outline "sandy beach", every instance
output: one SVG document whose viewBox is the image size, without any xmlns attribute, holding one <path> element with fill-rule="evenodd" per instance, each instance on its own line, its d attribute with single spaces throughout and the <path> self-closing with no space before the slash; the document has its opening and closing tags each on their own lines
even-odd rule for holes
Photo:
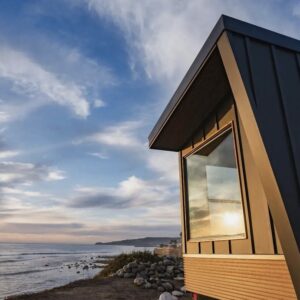
<svg viewBox="0 0 300 300">
<path fill-rule="evenodd" d="M 108 300 L 156 300 L 159 298 L 160 292 L 156 290 L 143 288 L 134 286 L 131 279 L 128 279 L 113 277 L 107 278 L 98 278 L 87 280 L 82 280 L 74 282 L 62 287 L 56 288 L 38 293 L 27 295 L 14 296 L 7 299 L 12 300 L 38 300 L 42 299 L 47 300 Z M 191 300 L 191 295 L 187 295 L 179 298 L 183 300 Z"/>
</svg>

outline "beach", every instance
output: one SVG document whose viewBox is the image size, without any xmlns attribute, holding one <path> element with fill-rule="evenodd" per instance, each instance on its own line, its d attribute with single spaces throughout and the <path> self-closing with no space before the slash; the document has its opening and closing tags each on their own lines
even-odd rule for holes
<svg viewBox="0 0 300 300">
<path fill-rule="evenodd" d="M 15 297 L 10 297 L 9 300 L 38 300 L 42 299 L 47 300 L 108 300 L 158 300 L 160 293 L 159 291 L 151 289 L 145 289 L 134 286 L 131 279 L 127 279 L 114 277 L 105 278 L 84 280 L 74 282 L 62 287 L 56 288 L 42 292 L 30 295 L 23 295 Z M 183 300 L 192 300 L 191 296 L 187 295 L 179 298 Z"/>
<path fill-rule="evenodd" d="M 130 252 L 136 249 L 143 249 L 130 246 L 86 245 L 62 244 L 14 244 L 0 243 L 0 299 L 4 299 L 9 296 L 28 293 L 35 293 L 66 285 L 72 282 L 80 280 L 88 284 L 87 280 L 91 279 L 97 275 L 102 269 L 107 258 L 123 253 Z"/>
</svg>

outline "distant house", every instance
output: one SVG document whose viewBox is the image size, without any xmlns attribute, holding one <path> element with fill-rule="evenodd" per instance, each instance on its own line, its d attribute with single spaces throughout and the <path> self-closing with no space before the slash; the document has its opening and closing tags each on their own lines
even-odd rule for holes
<svg viewBox="0 0 300 300">
<path fill-rule="evenodd" d="M 182 242 L 186 289 L 196 294 L 217 299 L 295 299 L 300 296 L 300 105 L 300 41 L 246 23 L 223 15 L 219 20 L 169 103 L 149 136 L 149 148 L 178 152 L 180 165 L 182 228 Z"/>
</svg>

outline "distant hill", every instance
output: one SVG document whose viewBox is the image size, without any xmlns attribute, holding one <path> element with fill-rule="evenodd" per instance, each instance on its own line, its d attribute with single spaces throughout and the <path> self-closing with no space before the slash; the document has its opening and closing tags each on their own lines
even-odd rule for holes
<svg viewBox="0 0 300 300">
<path fill-rule="evenodd" d="M 179 243 L 181 238 L 177 237 L 144 237 L 146 238 L 131 239 L 116 241 L 101 243 L 103 242 L 97 242 L 96 245 L 122 245 L 140 247 L 155 247 L 161 244 L 169 244 L 171 240 L 177 240 Z"/>
</svg>

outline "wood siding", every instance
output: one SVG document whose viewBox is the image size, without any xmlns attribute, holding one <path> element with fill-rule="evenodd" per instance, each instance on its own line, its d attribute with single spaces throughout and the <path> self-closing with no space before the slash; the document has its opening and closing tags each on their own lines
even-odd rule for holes
<svg viewBox="0 0 300 300">
<path fill-rule="evenodd" d="M 251 299 L 270 300 L 297 299 L 284 258 L 280 259 L 266 259 L 216 258 L 201 258 L 201 255 L 195 256 L 187 256 L 184 257 L 185 283 L 186 288 L 197 293 L 218 299 Z"/>
<path fill-rule="evenodd" d="M 187 155 L 196 147 L 219 130 L 221 128 L 234 121 L 236 140 L 237 159 L 239 167 L 245 219 L 247 234 L 247 238 L 241 240 L 209 241 L 201 242 L 189 241 L 188 236 L 188 228 L 186 212 L 184 212 L 186 222 L 182 222 L 182 230 L 184 234 L 186 247 L 184 250 L 186 254 L 264 254 L 268 255 L 273 254 L 281 254 L 282 252 L 279 240 L 273 223 L 270 216 L 266 197 L 255 166 L 246 135 L 243 129 L 239 127 L 240 119 L 235 109 L 233 98 L 229 97 L 225 102 L 224 100 L 209 117 L 206 123 L 194 133 L 194 135 L 180 154 L 183 157 Z M 182 207 L 186 207 L 186 196 L 184 191 L 186 178 L 184 172 L 181 172 L 183 181 L 182 186 Z M 181 164 L 183 169 L 183 158 Z"/>
</svg>

